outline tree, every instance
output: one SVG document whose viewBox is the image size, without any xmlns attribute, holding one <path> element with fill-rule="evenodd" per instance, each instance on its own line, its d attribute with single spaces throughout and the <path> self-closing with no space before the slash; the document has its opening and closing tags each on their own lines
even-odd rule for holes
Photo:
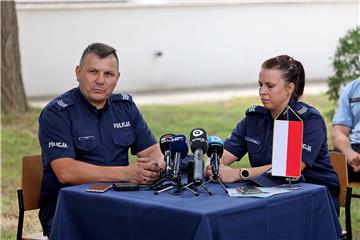
<svg viewBox="0 0 360 240">
<path fill-rule="evenodd" d="M 14 1 L 1 1 L 1 113 L 9 113 L 16 114 L 24 112 L 28 109 L 28 105 L 22 80 L 21 71 L 20 57 L 18 35 L 18 28 L 16 10 Z"/>
<path fill-rule="evenodd" d="M 360 26 L 349 30 L 345 35 L 345 36 L 339 39 L 339 43 L 336 50 L 335 55 L 333 59 L 332 64 L 334 71 L 334 75 L 328 79 L 328 83 L 329 89 L 327 93 L 330 100 L 338 101 L 339 95 L 339 91 L 343 85 L 359 77 L 360 75 Z"/>
</svg>

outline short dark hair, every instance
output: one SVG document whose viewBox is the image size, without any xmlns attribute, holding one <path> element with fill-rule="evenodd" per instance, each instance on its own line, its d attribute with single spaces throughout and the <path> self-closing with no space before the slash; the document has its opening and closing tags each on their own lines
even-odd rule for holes
<svg viewBox="0 0 360 240">
<path fill-rule="evenodd" d="M 93 43 L 88 46 L 85 49 L 82 54 L 80 61 L 80 66 L 82 66 L 87 55 L 91 54 L 91 53 L 96 55 L 100 58 L 102 59 L 112 55 L 114 56 L 116 60 L 118 65 L 119 65 L 118 57 L 116 53 L 116 49 L 106 44 L 102 43 Z"/>
<path fill-rule="evenodd" d="M 287 55 L 279 55 L 279 56 L 271 58 L 265 61 L 262 65 L 262 69 L 274 69 L 279 70 L 282 72 L 282 76 L 288 84 L 289 83 L 294 83 L 295 87 L 295 89 L 292 96 L 298 100 L 299 100 L 303 93 L 305 85 L 305 73 L 303 65 L 298 61 L 291 57 Z"/>
</svg>

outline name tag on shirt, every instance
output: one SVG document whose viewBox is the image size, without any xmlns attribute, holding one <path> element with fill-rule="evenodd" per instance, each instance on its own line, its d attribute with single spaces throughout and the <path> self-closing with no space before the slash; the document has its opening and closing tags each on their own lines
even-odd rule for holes
<svg viewBox="0 0 360 240">
<path fill-rule="evenodd" d="M 83 136 L 78 138 L 79 140 L 80 141 L 84 141 L 93 140 L 96 138 L 93 136 Z"/>
<path fill-rule="evenodd" d="M 359 102 L 360 102 L 360 97 L 355 97 L 357 98 L 350 98 L 350 103 Z"/>
</svg>

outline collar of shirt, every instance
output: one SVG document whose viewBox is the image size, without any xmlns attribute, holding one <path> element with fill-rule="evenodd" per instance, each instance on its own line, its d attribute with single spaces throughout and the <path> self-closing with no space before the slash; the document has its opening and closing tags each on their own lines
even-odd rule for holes
<svg viewBox="0 0 360 240">
<path fill-rule="evenodd" d="M 297 99 L 293 98 L 291 98 L 288 104 L 291 108 L 295 111 L 298 101 Z"/>
<path fill-rule="evenodd" d="M 104 111 L 109 107 L 109 102 L 107 98 L 105 105 L 102 109 L 98 109 L 89 102 L 81 92 L 79 88 L 78 87 L 75 91 L 75 93 L 78 98 L 82 104 L 86 106 L 89 111 L 89 112 L 93 112 L 99 117 L 101 117 Z"/>
<path fill-rule="evenodd" d="M 288 110 L 284 109 L 281 114 L 279 114 L 278 118 L 277 116 L 277 120 L 298 120 L 298 117 L 294 115 L 294 113 L 290 110 Z M 288 106 L 295 112 L 296 112 L 296 108 L 298 103 L 298 100 L 294 98 L 291 98 L 288 103 Z M 271 111 L 267 109 L 267 115 L 271 117 L 273 120 L 272 116 L 271 115 Z"/>
</svg>

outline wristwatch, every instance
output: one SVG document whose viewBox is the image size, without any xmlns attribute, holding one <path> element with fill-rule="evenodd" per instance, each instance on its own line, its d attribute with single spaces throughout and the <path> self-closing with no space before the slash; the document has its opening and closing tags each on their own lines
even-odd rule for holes
<svg viewBox="0 0 360 240">
<path fill-rule="evenodd" d="M 248 169 L 244 168 L 240 168 L 239 171 L 240 180 L 246 180 L 250 177 L 250 173 L 249 173 Z"/>
</svg>

